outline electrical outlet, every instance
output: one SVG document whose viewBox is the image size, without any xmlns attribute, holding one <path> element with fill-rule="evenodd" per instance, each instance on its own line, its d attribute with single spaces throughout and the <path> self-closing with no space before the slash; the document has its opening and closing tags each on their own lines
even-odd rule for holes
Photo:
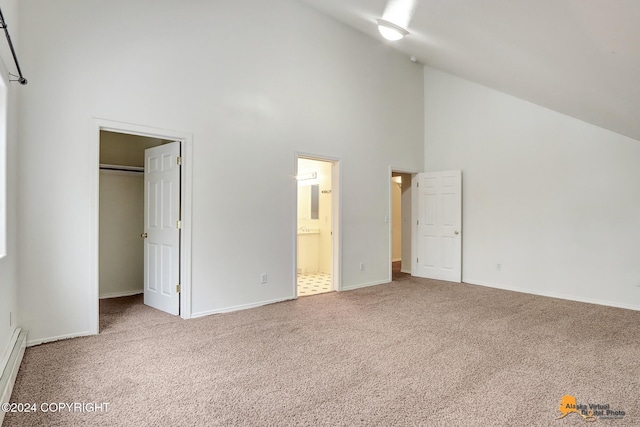
<svg viewBox="0 0 640 427">
<path fill-rule="evenodd" d="M 364 263 L 361 262 L 359 268 L 362 272 L 364 269 Z"/>
<path fill-rule="evenodd" d="M 502 270 L 502 266 L 499 262 L 497 265 L 496 263 L 496 270 L 500 271 Z"/>
<path fill-rule="evenodd" d="M 261 276 L 261 284 L 265 284 L 268 283 L 268 278 L 267 273 L 262 273 Z"/>
</svg>

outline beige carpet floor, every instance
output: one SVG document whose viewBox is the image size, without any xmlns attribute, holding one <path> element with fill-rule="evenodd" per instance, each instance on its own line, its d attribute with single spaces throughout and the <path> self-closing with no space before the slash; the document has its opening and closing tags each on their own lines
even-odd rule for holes
<svg viewBox="0 0 640 427">
<path fill-rule="evenodd" d="M 43 344 L 26 350 L 11 402 L 109 402 L 108 413 L 8 413 L 5 426 L 405 426 L 583 426 L 586 421 L 576 412 L 557 420 L 560 399 L 565 395 L 575 396 L 578 404 L 598 403 L 626 413 L 623 419 L 597 419 L 592 425 L 640 426 L 640 312 L 579 303 L 461 284 L 407 278 L 397 282 L 348 292 L 324 294 L 249 310 L 184 321 L 142 305 L 139 296 L 101 302 L 101 335 Z"/>
</svg>

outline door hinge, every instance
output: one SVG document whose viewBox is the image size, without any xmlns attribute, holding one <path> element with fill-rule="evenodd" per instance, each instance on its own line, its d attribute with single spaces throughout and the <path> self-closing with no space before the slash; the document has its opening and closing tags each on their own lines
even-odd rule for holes
<svg viewBox="0 0 640 427">
<path fill-rule="evenodd" d="M 176 224 L 177 228 L 177 229 L 181 229 L 181 220 L 178 220 Z"/>
<path fill-rule="evenodd" d="M 419 258 L 416 258 L 416 263 L 419 263 Z"/>
<path fill-rule="evenodd" d="M 417 182 L 417 187 L 419 187 L 419 182 Z"/>
<path fill-rule="evenodd" d="M 176 293 L 180 293 L 181 291 L 181 286 L 179 283 L 176 287 Z"/>
<path fill-rule="evenodd" d="M 417 225 L 419 225 L 419 220 L 417 220 Z"/>
<path fill-rule="evenodd" d="M 182 158 L 183 157 L 179 156 L 177 158 L 177 165 L 182 165 Z"/>
</svg>

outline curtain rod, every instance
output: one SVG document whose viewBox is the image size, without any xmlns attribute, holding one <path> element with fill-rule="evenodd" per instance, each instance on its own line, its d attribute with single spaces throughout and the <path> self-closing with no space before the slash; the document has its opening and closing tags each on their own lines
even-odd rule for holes
<svg viewBox="0 0 640 427">
<path fill-rule="evenodd" d="M 21 85 L 25 85 L 28 83 L 26 78 L 23 77 L 18 61 L 16 53 L 9 33 L 2 12 L 0 8 L 0 28 L 4 29 L 5 35 L 16 66 L 18 72 L 18 76 L 13 76 L 18 78 L 18 80 L 10 80 L 13 81 L 18 81 Z"/>
</svg>

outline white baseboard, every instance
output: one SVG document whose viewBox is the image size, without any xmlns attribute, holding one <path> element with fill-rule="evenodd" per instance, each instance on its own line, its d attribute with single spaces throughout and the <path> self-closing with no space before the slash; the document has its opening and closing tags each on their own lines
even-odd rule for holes
<svg viewBox="0 0 640 427">
<path fill-rule="evenodd" d="M 195 313 L 191 313 L 191 318 L 195 318 L 202 317 L 215 314 L 227 313 L 242 310 L 254 308 L 266 305 L 295 299 L 295 296 L 290 296 L 292 297 L 282 298 L 254 303 L 242 305 L 234 306 L 211 310 Z"/>
<path fill-rule="evenodd" d="M 390 280 L 385 280 L 381 281 L 377 281 L 359 284 L 347 286 L 343 286 L 341 290 L 342 291 L 348 291 L 366 287 L 381 285 L 390 283 Z"/>
<path fill-rule="evenodd" d="M 96 335 L 95 333 L 88 331 L 81 332 L 63 335 L 43 338 L 36 339 L 27 341 L 27 347 L 29 347 L 46 343 L 53 342 L 61 340 L 85 336 Z"/>
<path fill-rule="evenodd" d="M 17 329 L 12 337 L 9 348 L 7 351 L 8 355 L 4 366 L 0 366 L 2 369 L 2 374 L 0 377 L 0 404 L 9 403 L 13 389 L 20 365 L 24 355 L 27 339 L 27 332 L 20 329 Z M 5 412 L 0 410 L 0 426 L 4 419 Z"/>
<path fill-rule="evenodd" d="M 640 306 L 636 305 L 597 299 L 559 293 L 553 292 L 548 292 L 524 288 L 518 288 L 498 285 L 476 280 L 464 278 L 463 282 L 468 284 L 481 286 L 510 291 L 554 298 L 572 301 L 592 304 L 640 311 Z"/>
<path fill-rule="evenodd" d="M 0 376 L 3 372 L 7 365 L 9 359 L 11 355 L 16 342 L 18 338 L 20 332 L 20 328 L 16 328 L 13 332 L 2 357 L 0 360 Z"/>
<path fill-rule="evenodd" d="M 144 291 L 142 289 L 138 290 L 128 291 L 119 292 L 104 294 L 100 294 L 99 299 L 104 299 L 122 297 L 143 294 Z"/>
<path fill-rule="evenodd" d="M 411 270 L 409 269 L 401 269 L 401 273 L 404 273 L 411 274 Z"/>
</svg>

